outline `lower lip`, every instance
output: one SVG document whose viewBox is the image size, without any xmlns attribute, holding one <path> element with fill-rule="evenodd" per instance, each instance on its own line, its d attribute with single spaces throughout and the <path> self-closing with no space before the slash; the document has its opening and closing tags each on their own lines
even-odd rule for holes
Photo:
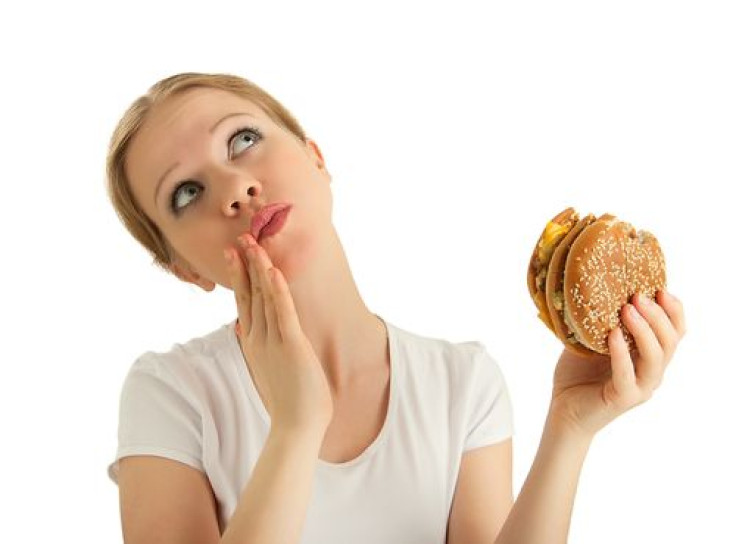
<svg viewBox="0 0 736 544">
<path fill-rule="evenodd" d="M 261 229 L 258 240 L 259 242 L 265 238 L 274 235 L 280 231 L 285 223 L 291 208 L 286 208 L 275 213 L 272 217 L 268 224 Z"/>
</svg>

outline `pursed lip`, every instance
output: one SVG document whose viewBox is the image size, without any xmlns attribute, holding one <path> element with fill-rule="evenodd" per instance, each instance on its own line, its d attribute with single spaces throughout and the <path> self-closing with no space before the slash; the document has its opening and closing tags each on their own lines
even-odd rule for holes
<svg viewBox="0 0 736 544">
<path fill-rule="evenodd" d="M 291 208 L 291 204 L 285 203 L 275 203 L 263 207 L 254 215 L 251 221 L 250 232 L 253 237 L 257 240 L 263 227 L 269 223 L 275 213 L 285 209 Z"/>
</svg>

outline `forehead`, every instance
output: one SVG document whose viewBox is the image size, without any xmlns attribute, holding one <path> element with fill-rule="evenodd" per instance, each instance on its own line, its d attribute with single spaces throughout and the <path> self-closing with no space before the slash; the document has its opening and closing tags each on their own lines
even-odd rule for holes
<svg viewBox="0 0 736 544">
<path fill-rule="evenodd" d="M 134 139 L 142 141 L 160 147 L 166 142 L 181 136 L 191 136 L 202 133 L 207 134 L 213 124 L 227 114 L 236 113 L 248 113 L 258 118 L 267 119 L 267 115 L 254 103 L 249 100 L 219 89 L 208 89 L 198 88 L 186 91 L 180 94 L 168 98 L 153 108 Z M 150 148 L 146 145 L 138 147 Z M 161 138 L 165 133 L 166 139 Z"/>
<path fill-rule="evenodd" d="M 150 129 L 158 125 L 164 125 L 168 128 L 178 125 L 194 124 L 206 121 L 214 116 L 233 112 L 237 110 L 260 116 L 266 115 L 254 102 L 223 90 L 210 88 L 194 88 L 167 98 L 152 109 L 144 126 Z"/>
<path fill-rule="evenodd" d="M 265 123 L 269 123 L 269 118 L 254 102 L 220 89 L 195 88 L 170 97 L 154 107 L 129 145 L 125 165 L 131 188 L 146 211 L 152 211 L 153 191 L 159 177 L 170 167 L 184 157 L 193 155 L 196 148 L 209 138 L 212 126 L 224 116 L 234 113 L 248 113 Z"/>
</svg>

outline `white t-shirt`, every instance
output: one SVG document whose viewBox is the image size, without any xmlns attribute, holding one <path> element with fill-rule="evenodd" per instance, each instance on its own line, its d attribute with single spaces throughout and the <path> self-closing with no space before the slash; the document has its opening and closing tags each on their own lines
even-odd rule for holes
<svg viewBox="0 0 736 544">
<path fill-rule="evenodd" d="M 503 441 L 513 434 L 512 411 L 506 384 L 498 366 L 481 342 L 457 343 L 415 335 L 382 320 L 388 332 L 390 355 L 390 386 L 386 421 L 374 442 L 357 457 L 343 464 L 318 460 L 301 544 L 428 544 L 445 542 L 447 523 L 463 452 Z M 134 362 L 121 389 L 117 455 L 108 468 L 109 477 L 117 484 L 118 459 L 128 455 L 155 455 L 182 462 L 206 473 L 216 497 L 220 529 L 223 533 L 268 436 L 270 419 L 252 381 L 239 347 L 233 321 L 206 335 L 172 347 L 167 353 L 146 352 Z"/>
</svg>

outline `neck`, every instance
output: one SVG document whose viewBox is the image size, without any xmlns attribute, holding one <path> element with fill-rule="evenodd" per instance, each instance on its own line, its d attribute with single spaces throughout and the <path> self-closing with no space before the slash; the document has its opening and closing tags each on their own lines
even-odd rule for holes
<svg viewBox="0 0 736 544">
<path fill-rule="evenodd" d="M 340 391 L 351 378 L 384 364 L 388 355 L 387 332 L 382 321 L 367 308 L 357 288 L 344 251 L 336 232 L 332 229 L 331 235 L 323 238 L 323 244 L 317 244 L 307 252 L 309 264 L 300 268 L 297 278 L 288 281 L 302 329 L 309 340 L 322 364 L 333 391 Z"/>
</svg>

